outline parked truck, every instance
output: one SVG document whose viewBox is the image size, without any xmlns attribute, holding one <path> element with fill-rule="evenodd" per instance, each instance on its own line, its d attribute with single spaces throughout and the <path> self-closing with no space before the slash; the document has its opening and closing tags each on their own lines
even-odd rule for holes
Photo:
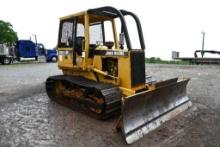
<svg viewBox="0 0 220 147">
<path fill-rule="evenodd" d="M 24 58 L 34 58 L 37 62 L 38 58 L 38 51 L 36 47 L 36 45 L 33 41 L 29 40 L 19 40 L 16 42 L 15 51 L 15 56 L 16 54 L 15 59 L 17 59 L 19 61 L 23 60 L 21 59 Z"/>
<path fill-rule="evenodd" d="M 46 61 L 49 62 L 56 62 L 57 60 L 57 51 L 54 49 L 46 49 L 42 43 L 38 43 L 37 45 L 38 51 L 38 55 L 41 56 L 45 56 L 46 57 Z"/>
<path fill-rule="evenodd" d="M 47 62 L 56 62 L 57 60 L 57 53 L 55 49 L 46 49 L 43 44 L 37 44 L 30 40 L 18 40 L 14 46 L 8 46 L 5 44 L 1 44 L 0 47 L 0 63 L 3 64 L 9 64 L 15 61 L 19 61 L 23 60 L 28 59 L 36 60 L 37 61 L 39 57 L 45 57 Z"/>
</svg>

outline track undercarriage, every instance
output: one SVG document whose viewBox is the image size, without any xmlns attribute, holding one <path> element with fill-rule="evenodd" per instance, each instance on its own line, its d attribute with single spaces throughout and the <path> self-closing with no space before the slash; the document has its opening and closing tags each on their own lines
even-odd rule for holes
<svg viewBox="0 0 220 147">
<path fill-rule="evenodd" d="M 106 119 L 114 115 L 120 114 L 121 108 L 121 99 L 122 95 L 121 92 L 118 87 L 115 86 L 111 84 L 107 84 L 95 82 L 79 76 L 68 76 L 61 75 L 57 76 L 53 76 L 48 78 L 46 82 L 46 87 L 47 93 L 50 99 L 58 103 L 68 107 L 72 109 L 77 109 L 82 110 L 85 112 L 87 112 L 93 116 L 98 119 Z"/>
</svg>

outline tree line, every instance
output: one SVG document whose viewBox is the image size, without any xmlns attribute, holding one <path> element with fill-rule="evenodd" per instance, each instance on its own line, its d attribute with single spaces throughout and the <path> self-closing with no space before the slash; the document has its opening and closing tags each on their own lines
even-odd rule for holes
<svg viewBox="0 0 220 147">
<path fill-rule="evenodd" d="M 18 39 L 17 32 L 14 31 L 13 28 L 12 24 L 10 22 L 6 22 L 2 20 L 0 20 L 0 44 L 6 44 L 11 45 L 15 43 Z"/>
</svg>

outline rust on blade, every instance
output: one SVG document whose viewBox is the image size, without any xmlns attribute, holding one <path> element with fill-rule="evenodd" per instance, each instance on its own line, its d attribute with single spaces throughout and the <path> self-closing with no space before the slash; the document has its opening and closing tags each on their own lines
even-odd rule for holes
<svg viewBox="0 0 220 147">
<path fill-rule="evenodd" d="M 141 92 L 130 97 L 125 99 L 122 106 L 122 130 L 125 136 L 126 142 L 130 144 L 138 140 L 151 131 L 158 127 L 164 122 L 170 119 L 176 115 L 180 113 L 192 105 L 189 99 L 186 94 L 186 86 L 189 80 L 190 79 L 186 79 L 181 81 L 177 81 L 177 79 L 171 79 L 159 84 L 161 86 L 155 86 L 158 87 L 153 90 Z"/>
</svg>

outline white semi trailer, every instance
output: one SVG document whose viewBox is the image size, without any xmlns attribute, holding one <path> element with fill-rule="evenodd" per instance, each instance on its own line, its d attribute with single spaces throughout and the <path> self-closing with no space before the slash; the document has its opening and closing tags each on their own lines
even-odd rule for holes
<svg viewBox="0 0 220 147">
<path fill-rule="evenodd" d="M 13 61 L 15 56 L 14 53 L 14 47 L 9 47 L 5 44 L 0 44 L 0 63 L 3 64 L 9 64 Z"/>
</svg>

